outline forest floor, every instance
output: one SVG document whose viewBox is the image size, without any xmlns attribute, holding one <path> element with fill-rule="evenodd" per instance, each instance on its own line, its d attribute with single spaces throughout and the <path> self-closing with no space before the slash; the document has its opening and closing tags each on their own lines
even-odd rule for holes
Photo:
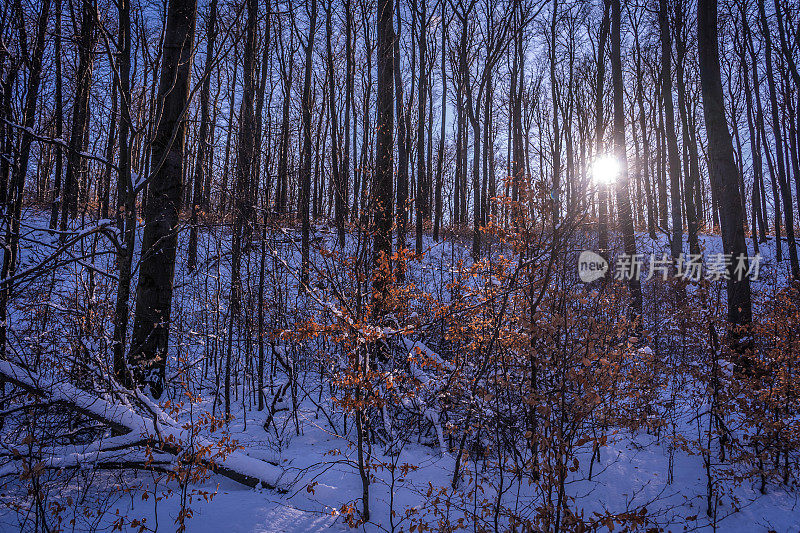
<svg viewBox="0 0 800 533">
<path fill-rule="evenodd" d="M 356 464 L 354 433 L 336 434 L 326 421 L 325 411 L 332 412 L 330 400 L 318 400 L 325 394 L 311 381 L 296 414 L 290 409 L 278 412 L 268 433 L 263 427 L 265 414 L 250 407 L 251 398 L 237 391 L 233 399 L 233 419 L 226 431 L 251 456 L 277 464 L 284 472 L 280 482 L 286 492 L 264 489 L 250 489 L 217 475 L 187 488 L 192 516 L 186 523 L 189 532 L 296 532 L 350 529 L 341 514 L 348 504 L 360 509 L 361 482 Z M 567 496 L 588 518 L 594 511 L 617 513 L 646 507 L 654 525 L 669 531 L 800 532 L 800 491 L 771 483 L 763 495 L 751 479 L 721 489 L 715 521 L 706 514 L 707 479 L 702 458 L 661 435 L 621 430 L 613 431 L 597 462 L 590 460 L 591 448 L 578 450 L 579 464 L 566 485 Z M 464 468 L 463 484 L 483 487 L 469 498 L 450 489 L 455 459 L 425 439 L 406 444 L 399 454 L 385 455 L 382 446 L 373 446 L 373 463 L 377 465 L 371 471 L 371 521 L 358 527 L 366 531 L 408 531 L 411 525 L 444 508 L 454 523 L 461 516 L 480 513 L 482 499 L 493 500 L 500 486 L 505 507 L 524 517 L 539 497 L 528 481 L 483 479 L 486 458 L 471 458 Z M 62 523 L 67 530 L 109 530 L 120 517 L 142 520 L 148 529 L 171 532 L 184 503 L 177 482 L 167 482 L 151 472 L 99 472 L 93 473 L 91 489 L 82 477 L 61 488 L 53 498 L 60 501 L 98 500 L 96 515 L 79 518 L 68 507 Z M 208 285 L 226 279 L 225 267 L 219 268 L 225 238 L 211 233 L 202 235 L 198 270 L 205 276 L 189 275 L 179 256 L 175 300 L 209 301 Z M 443 280 L 425 268 L 445 273 L 461 260 L 469 261 L 469 242 L 434 242 L 426 237 L 429 262 L 410 262 L 410 276 L 441 284 Z M 17 531 L 27 497 L 23 485 L 4 476 L 0 497 L 0 531 Z M 46 257 L 54 242 L 39 225 L 43 218 L 30 213 L 23 229 L 27 242 L 20 269 L 29 268 Z M 776 269 L 774 240 L 761 246 L 761 281 L 754 285 L 756 291 L 786 282 L 785 263 Z M 219 385 L 207 379 L 197 390 L 201 400 L 175 417 L 182 423 L 206 410 L 220 413 Z M 83 274 L 70 267 L 59 273 L 58 297 L 47 304 L 57 311 L 69 300 Z M 685 392 L 687 403 L 677 410 L 676 428 L 697 434 L 697 414 L 703 406 L 691 403 L 690 384 Z M 644 254 L 668 252 L 665 240 L 639 235 L 639 250 Z M 29 307 L 20 304 L 11 317 L 12 327 L 24 332 Z M 721 241 L 717 235 L 702 236 L 706 254 L 721 250 Z M 507 524 L 504 516 L 485 518 L 503 529 Z M 107 258 L 95 263 L 112 273 L 114 264 Z M 385 467 L 392 464 L 414 466 L 404 473 Z M 257 277 L 257 267 L 244 275 Z M 201 493 L 215 493 L 208 502 Z M 39 282 L 31 282 L 32 296 Z M 216 302 L 217 307 L 224 310 L 225 302 Z M 189 316 L 184 308 L 176 316 Z M 76 517 L 76 526 L 67 525 Z"/>
</svg>

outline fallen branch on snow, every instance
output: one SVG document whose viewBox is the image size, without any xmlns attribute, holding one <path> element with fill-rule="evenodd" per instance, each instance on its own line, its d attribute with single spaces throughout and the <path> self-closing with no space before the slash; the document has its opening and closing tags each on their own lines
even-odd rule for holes
<svg viewBox="0 0 800 533">
<path fill-rule="evenodd" d="M 107 453 L 129 447 L 148 445 L 161 452 L 174 456 L 188 452 L 181 444 L 194 441 L 196 447 L 208 449 L 214 445 L 211 441 L 198 435 L 192 436 L 188 428 L 179 425 L 153 402 L 139 394 L 135 396 L 138 401 L 144 403 L 153 416 L 144 416 L 128 405 L 112 402 L 77 388 L 66 382 L 54 383 L 9 361 L 0 361 L 0 380 L 5 380 L 50 403 L 66 405 L 81 414 L 108 426 L 118 435 L 92 444 L 80 454 L 74 453 L 60 457 L 53 457 L 47 462 L 53 467 L 71 467 L 94 462 L 109 463 Z M 273 464 L 251 457 L 239 450 L 225 455 L 221 462 L 199 457 L 198 461 L 215 473 L 250 487 L 260 486 L 284 492 L 287 488 L 280 484 L 284 471 Z M 115 456 L 118 465 L 126 462 L 119 456 Z M 136 458 L 127 464 L 138 463 Z"/>
</svg>

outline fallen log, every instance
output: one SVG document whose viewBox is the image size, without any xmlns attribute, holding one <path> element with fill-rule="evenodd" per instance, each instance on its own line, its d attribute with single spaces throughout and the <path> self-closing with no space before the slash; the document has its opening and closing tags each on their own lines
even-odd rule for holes
<svg viewBox="0 0 800 533">
<path fill-rule="evenodd" d="M 135 410 L 131 406 L 106 400 L 65 382 L 52 382 L 16 364 L 6 361 L 0 361 L 0 378 L 52 404 L 62 404 L 87 417 L 107 425 L 117 436 L 107 440 L 119 444 L 121 440 L 127 445 L 150 445 L 160 451 L 174 456 L 187 453 L 188 442 L 205 449 L 213 447 L 213 442 L 199 435 L 191 435 L 189 429 L 181 426 L 154 404 L 139 395 L 136 399 L 145 402 L 153 417 L 145 416 Z M 250 487 L 264 487 L 284 492 L 288 489 L 282 485 L 283 470 L 276 465 L 257 459 L 237 450 L 224 455 L 222 460 L 209 459 L 198 455 L 196 460 L 213 472 Z M 98 454 L 109 449 L 101 444 L 89 445 L 94 448 L 93 453 Z"/>
</svg>

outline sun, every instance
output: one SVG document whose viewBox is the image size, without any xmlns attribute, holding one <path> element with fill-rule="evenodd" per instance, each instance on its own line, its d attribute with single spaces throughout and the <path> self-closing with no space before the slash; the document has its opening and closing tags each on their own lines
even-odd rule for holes
<svg viewBox="0 0 800 533">
<path fill-rule="evenodd" d="M 592 167 L 592 173 L 595 183 L 601 185 L 608 185 L 614 183 L 617 178 L 620 169 L 618 161 L 612 156 L 607 155 L 596 158 Z"/>
</svg>

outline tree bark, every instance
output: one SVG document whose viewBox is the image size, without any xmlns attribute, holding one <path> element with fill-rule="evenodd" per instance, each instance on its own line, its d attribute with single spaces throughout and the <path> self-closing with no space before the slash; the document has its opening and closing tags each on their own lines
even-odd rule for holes
<svg viewBox="0 0 800 533">
<path fill-rule="evenodd" d="M 132 386 L 133 378 L 126 362 L 125 355 L 129 314 L 130 286 L 132 275 L 132 260 L 134 252 L 136 228 L 136 194 L 131 179 L 131 146 L 130 133 L 132 128 L 131 117 L 131 91 L 130 87 L 131 41 L 130 0 L 119 0 L 118 5 L 119 20 L 118 37 L 119 54 L 118 63 L 120 105 L 119 144 L 119 159 L 117 179 L 117 202 L 115 216 L 117 226 L 121 231 L 123 245 L 118 255 L 118 265 L 119 279 L 115 306 L 113 342 L 113 362 L 115 374 L 118 380 L 126 386 Z"/>
<path fill-rule="evenodd" d="M 733 145 L 726 121 L 720 70 L 720 61 L 718 49 L 717 0 L 698 0 L 698 42 L 701 88 L 708 145 L 710 178 L 720 194 L 720 219 L 724 252 L 733 256 L 727 283 L 728 305 L 728 321 L 734 325 L 748 325 L 752 319 L 749 277 L 745 276 L 738 280 L 734 272 L 738 257 L 747 253 L 742 221 L 741 203 L 736 165 L 733 159 Z"/>
<path fill-rule="evenodd" d="M 447 105 L 447 75 L 446 71 L 447 31 L 446 12 L 445 10 L 446 2 L 441 2 L 441 71 L 442 85 L 441 110 L 440 135 L 437 154 L 436 181 L 435 190 L 433 230 L 433 238 L 438 243 L 442 216 L 442 185 L 444 158 L 444 150 L 446 129 Z"/>
<path fill-rule="evenodd" d="M 62 24 L 62 0 L 55 0 L 55 41 L 54 45 L 55 67 L 55 131 L 56 137 L 61 139 L 63 135 L 63 90 L 61 32 Z M 62 192 L 61 188 L 63 172 L 63 149 L 60 143 L 55 146 L 56 157 L 55 169 L 49 227 L 52 231 L 58 224 L 58 218 Z M 2 200 L 6 199 L 0 195 Z"/>
<path fill-rule="evenodd" d="M 209 143 L 210 115 L 209 103 L 210 97 L 211 72 L 213 64 L 214 50 L 216 35 L 217 0 L 211 0 L 209 7 L 209 13 L 207 27 L 207 37 L 204 76 L 200 97 L 201 114 L 197 145 L 197 159 L 195 167 L 192 202 L 190 220 L 190 232 L 187 256 L 187 267 L 190 272 L 196 267 L 198 236 L 198 214 L 201 209 L 208 209 L 208 191 L 204 190 L 206 175 L 212 173 L 208 164 L 211 147 Z"/>
<path fill-rule="evenodd" d="M 417 162 L 415 205 L 416 221 L 416 233 L 415 248 L 418 255 L 423 253 L 423 234 L 424 222 L 428 216 L 427 203 L 427 188 L 426 184 L 428 179 L 425 163 L 425 122 L 427 90 L 426 52 L 427 46 L 427 12 L 426 8 L 427 0 L 419 0 L 421 7 L 419 14 L 420 18 L 419 41 L 419 71 L 417 137 Z M 416 10 L 416 0 L 414 4 Z"/>
<path fill-rule="evenodd" d="M 603 137 L 605 128 L 604 105 L 605 57 L 605 53 L 610 23 L 610 3 L 605 1 L 600 31 L 596 63 L 597 61 L 595 100 L 595 157 L 601 157 L 605 152 Z M 598 248 L 601 255 L 608 258 L 608 185 L 604 183 L 595 184 L 598 189 L 599 206 L 598 211 Z"/>
<path fill-rule="evenodd" d="M 671 251 L 673 259 L 677 260 L 682 253 L 682 243 L 683 229 L 681 208 L 680 171 L 680 157 L 678 149 L 674 118 L 674 107 L 672 89 L 671 58 L 671 40 L 667 10 L 667 0 L 659 0 L 659 21 L 661 52 L 661 89 L 665 115 L 664 132 L 667 148 L 667 163 L 670 185 L 672 225 Z"/>
<path fill-rule="evenodd" d="M 758 2 L 762 34 L 764 39 L 766 72 L 772 119 L 772 126 L 775 148 L 777 167 L 777 176 L 783 207 L 784 222 L 788 243 L 791 272 L 793 279 L 800 280 L 800 266 L 798 259 L 794 230 L 793 213 L 791 193 L 786 170 L 787 163 L 784 159 L 783 147 L 784 143 L 781 124 L 781 114 L 778 106 L 772 57 L 772 44 L 769 27 L 763 2 Z"/>
<path fill-rule="evenodd" d="M 311 0 L 311 9 L 308 36 L 305 49 L 305 73 L 301 106 L 303 137 L 303 158 L 301 172 L 301 200 L 300 204 L 301 216 L 301 253 L 302 257 L 301 274 L 301 285 L 307 285 L 309 281 L 310 227 L 311 159 L 312 155 L 311 127 L 312 99 L 311 91 L 314 36 L 316 30 L 317 8 L 317 0 Z"/>
<path fill-rule="evenodd" d="M 684 176 L 684 208 L 686 213 L 687 229 L 690 253 L 699 255 L 700 251 L 697 233 L 698 229 L 697 211 L 699 207 L 695 201 L 696 195 L 695 189 L 698 185 L 700 175 L 698 161 L 697 147 L 689 128 L 688 107 L 684 65 L 686 52 L 686 45 L 683 33 L 684 5 L 682 0 L 677 0 L 675 21 L 676 67 L 678 106 L 680 115 L 684 150 L 684 160 L 688 163 Z"/>
<path fill-rule="evenodd" d="M 394 55 L 394 69 L 395 105 L 397 117 L 397 149 L 398 153 L 397 174 L 397 204 L 396 208 L 397 244 L 398 249 L 405 249 L 407 245 L 408 203 L 409 181 L 409 136 L 406 107 L 404 98 L 402 72 L 400 62 L 400 43 L 402 32 L 402 23 L 400 11 L 400 2 L 397 0 L 396 11 L 397 27 L 393 45 Z M 399 261 L 397 273 L 399 279 L 404 279 L 404 261 Z"/>
<path fill-rule="evenodd" d="M 82 1 L 82 17 L 80 38 L 78 44 L 79 62 L 76 74 L 75 98 L 73 102 L 73 114 L 67 159 L 60 229 L 66 230 L 68 219 L 74 219 L 78 214 L 79 186 L 82 198 L 88 165 L 81 152 L 85 152 L 90 114 L 89 100 L 90 96 L 93 65 L 93 53 L 95 41 L 95 28 L 96 6 L 93 0 Z"/>
<path fill-rule="evenodd" d="M 344 190 L 345 186 L 342 179 L 342 172 L 340 163 L 338 115 L 336 108 L 336 75 L 334 70 L 332 44 L 332 30 L 333 0 L 328 0 L 326 12 L 326 36 L 327 64 L 329 80 L 329 111 L 331 119 L 331 161 L 334 189 L 334 214 L 340 247 L 344 249 L 345 241 L 345 226 L 346 198 Z"/>
<path fill-rule="evenodd" d="M 167 356 L 177 241 L 178 215 L 183 185 L 181 179 L 184 162 L 185 122 L 189 99 L 189 90 L 196 17 L 196 0 L 170 0 L 167 12 L 167 19 L 163 45 L 164 51 L 158 93 L 160 116 L 151 151 L 153 173 L 148 187 L 139 278 L 137 287 L 134 325 L 129 362 L 138 383 L 149 387 L 152 395 L 157 398 L 163 392 Z"/>
<path fill-rule="evenodd" d="M 392 255 L 392 246 L 391 231 L 392 227 L 393 169 L 393 103 L 394 63 L 393 52 L 394 36 L 392 12 L 392 0 L 379 0 L 377 6 L 377 85 L 377 124 L 375 154 L 375 167 L 372 188 L 372 201 L 374 205 L 374 237 L 373 252 L 375 268 L 381 268 L 382 261 L 386 267 Z M 386 274 L 375 273 L 377 297 L 382 300 L 387 281 Z"/>
<path fill-rule="evenodd" d="M 611 55 L 614 113 L 614 120 L 613 131 L 615 152 L 620 168 L 619 177 L 616 186 L 616 192 L 618 211 L 623 238 L 625 253 L 632 257 L 636 255 L 636 244 L 631 210 L 625 136 L 625 127 L 621 54 L 621 9 L 620 0 L 612 0 L 611 13 Z M 632 318 L 641 328 L 642 310 L 642 296 L 640 280 L 636 276 L 632 276 L 627 280 L 632 300 Z"/>
</svg>

